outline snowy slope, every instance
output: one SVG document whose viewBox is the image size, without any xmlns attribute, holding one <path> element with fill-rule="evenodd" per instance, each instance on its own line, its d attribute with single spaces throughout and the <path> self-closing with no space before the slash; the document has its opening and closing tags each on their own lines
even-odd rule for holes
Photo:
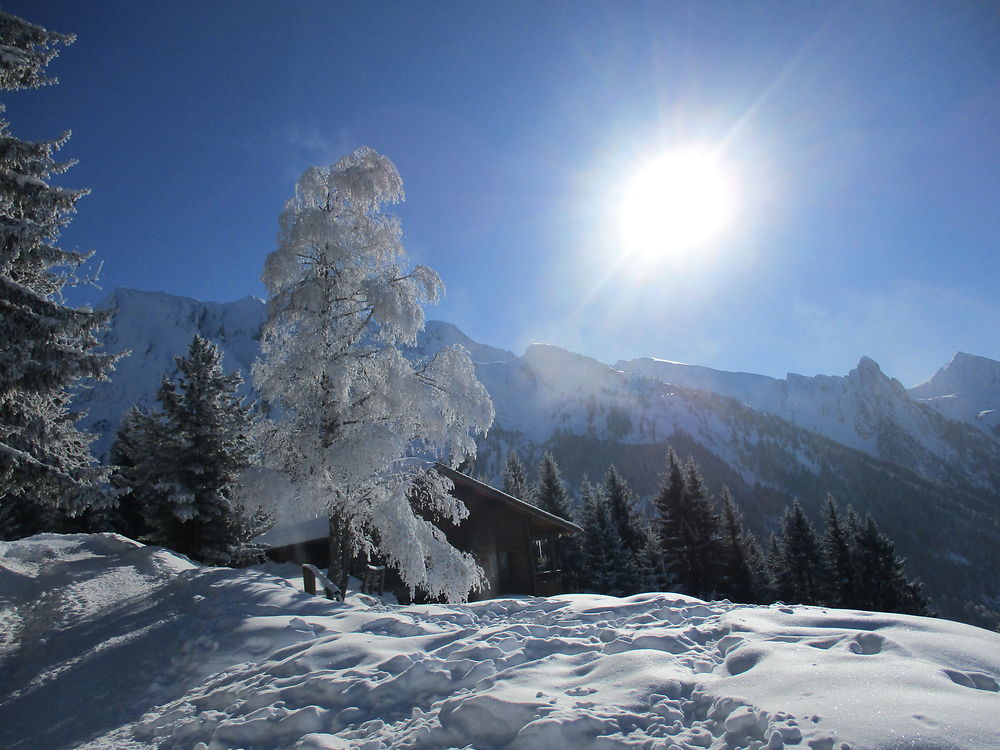
<svg viewBox="0 0 1000 750">
<path fill-rule="evenodd" d="M 953 359 L 928 380 L 909 389 L 910 396 L 935 409 L 947 418 L 966 422 L 982 430 L 993 437 L 1000 438 L 1000 362 L 983 357 L 958 352 Z"/>
<path fill-rule="evenodd" d="M 1000 444 L 979 432 L 959 425 L 951 418 L 913 398 L 898 381 L 883 374 L 877 363 L 863 356 L 856 367 L 846 376 L 818 376 L 812 377 L 790 374 L 783 380 L 742 373 L 728 373 L 661 360 L 646 358 L 620 362 L 615 366 L 625 371 L 642 374 L 669 383 L 702 389 L 734 398 L 754 408 L 779 417 L 793 424 L 879 458 L 909 468 L 930 479 L 950 483 L 966 479 L 976 487 L 1000 492 L 1000 477 L 995 468 L 1000 457 Z"/>
<path fill-rule="evenodd" d="M 620 598 L 589 595 L 494 600 L 465 605 L 392 606 L 354 595 L 343 604 L 305 595 L 282 578 L 263 572 L 200 567 L 164 550 L 110 535 L 43 535 L 0 545 L 0 745 L 9 750 L 80 748 L 308 749 L 357 748 L 652 748 L 892 748 L 981 749 L 1000 747 L 996 718 L 1000 705 L 1000 634 L 930 618 L 794 606 L 746 606 L 663 593 Z"/>
</svg>

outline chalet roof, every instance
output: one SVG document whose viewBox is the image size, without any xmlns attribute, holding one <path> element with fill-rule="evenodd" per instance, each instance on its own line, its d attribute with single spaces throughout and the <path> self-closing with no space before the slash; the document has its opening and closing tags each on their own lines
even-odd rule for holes
<svg viewBox="0 0 1000 750">
<path fill-rule="evenodd" d="M 555 515 L 527 502 L 505 493 L 493 487 L 470 476 L 452 469 L 442 464 L 435 463 L 434 467 L 439 473 L 453 481 L 457 487 L 463 487 L 479 495 L 504 504 L 516 511 L 530 515 L 565 532 L 578 533 L 583 531 L 582 527 L 568 520 Z"/>
<path fill-rule="evenodd" d="M 501 491 L 487 484 L 439 463 L 433 463 L 435 470 L 455 483 L 456 488 L 461 488 L 491 501 L 501 503 L 513 511 L 528 515 L 563 532 L 576 533 L 584 531 L 578 525 Z M 326 538 L 328 534 L 328 518 L 320 517 L 296 522 L 278 524 L 254 540 L 268 548 L 276 548 Z"/>
</svg>

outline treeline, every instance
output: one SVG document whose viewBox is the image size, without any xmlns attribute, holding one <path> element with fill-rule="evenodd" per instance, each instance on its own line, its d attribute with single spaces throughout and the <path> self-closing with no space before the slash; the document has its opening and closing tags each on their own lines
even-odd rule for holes
<svg viewBox="0 0 1000 750">
<path fill-rule="evenodd" d="M 554 552 L 570 590 L 624 596 L 646 591 L 669 590 L 706 599 L 726 599 L 747 603 L 781 602 L 926 615 L 931 613 L 920 583 L 906 579 L 903 560 L 895 554 L 895 546 L 869 514 L 862 520 L 850 505 L 843 513 L 832 496 L 827 496 L 823 514 L 824 530 L 818 533 L 797 501 L 787 507 L 765 550 L 744 524 L 743 517 L 729 490 L 724 487 L 718 502 L 709 492 L 693 457 L 684 463 L 669 449 L 659 490 L 644 513 L 639 510 L 636 497 L 614 466 L 610 466 L 601 485 L 585 479 L 578 490 L 581 501 L 574 510 L 552 454 L 545 454 L 538 469 L 539 481 L 532 486 L 523 465 L 512 451 L 504 470 L 504 490 L 583 526 L 584 534 L 559 539 Z"/>
</svg>

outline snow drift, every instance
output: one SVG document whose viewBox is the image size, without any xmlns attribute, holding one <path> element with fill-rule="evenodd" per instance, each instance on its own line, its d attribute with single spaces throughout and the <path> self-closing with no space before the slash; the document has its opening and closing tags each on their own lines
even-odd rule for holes
<svg viewBox="0 0 1000 750">
<path fill-rule="evenodd" d="M 1000 709 L 1000 634 L 937 619 L 794 606 L 747 606 L 658 592 L 621 599 L 591 595 L 492 600 L 465 605 L 392 606 L 356 594 L 342 604 L 305 595 L 286 579 L 263 571 L 200 567 L 179 556 L 113 535 L 46 535 L 0 545 L 0 745 L 6 748 L 356 748 L 614 748 L 972 748 L 1000 747 L 995 717 Z"/>
</svg>

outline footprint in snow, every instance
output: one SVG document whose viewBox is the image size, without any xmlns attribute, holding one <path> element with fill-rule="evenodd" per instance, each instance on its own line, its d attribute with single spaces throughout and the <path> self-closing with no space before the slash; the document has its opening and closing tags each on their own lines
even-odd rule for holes
<svg viewBox="0 0 1000 750">
<path fill-rule="evenodd" d="M 996 692 L 1000 691 L 1000 684 L 992 677 L 983 673 L 973 672 L 961 672 L 956 670 L 946 669 L 942 669 L 943 673 L 956 684 L 966 687 L 974 689 Z"/>
<path fill-rule="evenodd" d="M 861 655 L 875 655 L 881 653 L 885 642 L 885 638 L 875 633 L 869 632 L 860 633 L 853 638 L 848 647 L 853 653 Z"/>
</svg>

